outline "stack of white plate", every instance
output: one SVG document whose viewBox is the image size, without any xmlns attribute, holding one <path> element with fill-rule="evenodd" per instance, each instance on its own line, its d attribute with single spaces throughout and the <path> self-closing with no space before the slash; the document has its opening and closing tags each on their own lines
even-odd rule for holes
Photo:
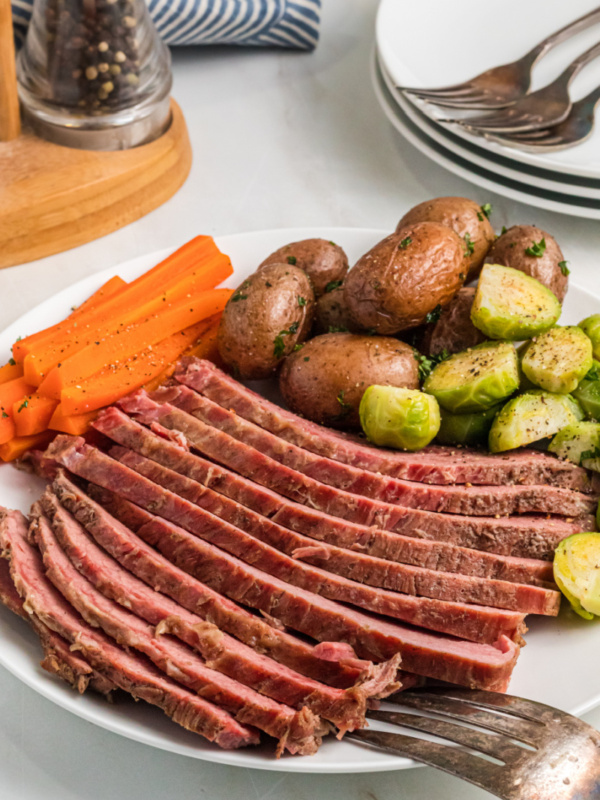
<svg viewBox="0 0 600 800">
<path fill-rule="evenodd" d="M 600 108 L 598 112 L 597 129 L 588 140 L 572 148 L 551 153 L 520 151 L 472 134 L 460 126 L 441 121 L 462 114 L 429 104 L 399 90 L 399 86 L 434 88 L 464 81 L 489 68 L 517 59 L 547 35 L 597 6 L 599 0 L 570 0 L 569 4 L 542 0 L 487 0 L 477 3 L 472 0 L 440 0 L 416 3 L 382 0 L 378 12 L 373 70 L 373 81 L 378 99 L 389 120 L 404 137 L 435 162 L 477 185 L 515 200 L 560 213 L 600 220 Z M 533 78 L 533 90 L 549 83 L 578 55 L 600 38 L 600 25 L 596 25 L 553 50 L 535 67 Z M 576 101 L 600 84 L 600 57 L 585 69 L 572 85 L 572 96 Z"/>
</svg>

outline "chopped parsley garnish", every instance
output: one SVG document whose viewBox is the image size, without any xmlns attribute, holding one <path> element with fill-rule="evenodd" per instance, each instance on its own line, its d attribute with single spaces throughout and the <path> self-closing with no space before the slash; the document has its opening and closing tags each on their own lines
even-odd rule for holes
<svg viewBox="0 0 600 800">
<path fill-rule="evenodd" d="M 341 280 L 333 280 L 335 281 L 331 281 L 326 285 L 325 289 L 325 293 L 328 293 L 338 288 L 342 285 L 343 281 Z"/>
<path fill-rule="evenodd" d="M 291 265 L 296 265 L 297 263 L 297 258 L 294 256 L 288 256 L 287 259 L 287 263 Z"/>
<path fill-rule="evenodd" d="M 337 244 L 333 241 L 330 240 L 329 243 L 330 244 L 333 246 L 337 247 Z"/>
<path fill-rule="evenodd" d="M 561 272 L 564 276 L 568 276 L 569 275 L 571 271 L 568 267 L 568 261 L 564 260 L 560 262 L 559 261 L 558 265 L 561 271 Z"/>
<path fill-rule="evenodd" d="M 341 420 L 345 418 L 352 410 L 351 404 L 347 403 L 345 399 L 345 390 L 341 390 L 336 399 L 340 405 L 342 410 L 336 419 Z"/>
<path fill-rule="evenodd" d="M 426 315 L 425 319 L 425 323 L 429 324 L 437 322 L 439 319 L 442 311 L 442 307 L 438 304 L 435 308 Z"/>
<path fill-rule="evenodd" d="M 503 224 L 501 231 L 501 235 L 506 233 L 507 231 L 506 225 L 505 227 Z"/>
<path fill-rule="evenodd" d="M 237 292 L 232 296 L 231 301 L 234 302 L 239 302 L 239 301 L 247 299 L 248 295 Z"/>
<path fill-rule="evenodd" d="M 9 365 L 11 366 L 15 366 L 16 364 L 16 363 L 15 359 L 11 357 L 8 362 Z"/>
<path fill-rule="evenodd" d="M 302 307 L 306 306 L 306 300 L 304 297 L 298 296 L 298 304 L 301 308 Z"/>
<path fill-rule="evenodd" d="M 5 413 L 7 412 L 3 410 L 2 413 L 2 418 L 7 418 L 9 417 L 8 413 Z"/>
<path fill-rule="evenodd" d="M 27 408 L 29 404 L 29 400 L 27 399 L 24 400 L 24 401 L 18 409 L 18 413 L 20 413 L 23 409 Z"/>
<path fill-rule="evenodd" d="M 525 249 L 525 253 L 529 256 L 540 258 L 542 257 L 546 249 L 546 245 L 545 238 L 543 238 L 538 242 L 532 241 L 531 246 Z"/>
<path fill-rule="evenodd" d="M 472 255 L 474 252 L 474 243 L 471 238 L 469 233 L 465 233 L 464 240 L 467 248 L 465 254 L 468 255 Z"/>
<path fill-rule="evenodd" d="M 466 276 L 465 277 L 465 273 L 461 272 L 460 274 L 459 272 L 459 278 L 460 280 L 464 280 Z"/>
<path fill-rule="evenodd" d="M 492 213 L 492 207 L 491 203 L 486 203 L 481 206 L 481 211 L 485 217 L 489 219 Z"/>
<path fill-rule="evenodd" d="M 303 360 L 306 362 L 310 361 L 310 357 L 306 356 Z"/>
<path fill-rule="evenodd" d="M 328 329 L 328 333 L 347 332 L 348 332 L 348 328 L 343 326 L 329 326 Z"/>
<path fill-rule="evenodd" d="M 435 366 L 443 361 L 447 360 L 450 356 L 450 354 L 445 348 L 441 353 L 434 355 L 426 356 L 415 350 L 415 357 L 418 363 L 419 379 L 423 383 L 430 374 Z"/>
<path fill-rule="evenodd" d="M 412 242 L 412 241 L 411 237 L 407 237 L 401 241 L 399 247 L 400 245 L 400 249 L 406 249 Z"/>
<path fill-rule="evenodd" d="M 294 322 L 290 324 L 290 325 L 288 330 L 284 330 L 280 331 L 277 335 L 274 340 L 274 356 L 277 358 L 281 357 L 285 351 L 285 345 L 283 337 L 289 335 L 295 334 L 298 330 L 299 326 L 299 322 Z"/>
<path fill-rule="evenodd" d="M 265 284 L 266 288 L 271 288 L 272 286 L 272 284 L 268 281 L 266 281 Z"/>
<path fill-rule="evenodd" d="M 293 349 L 293 352 L 296 352 L 302 349 L 304 345 L 303 343 L 296 343 Z"/>
</svg>

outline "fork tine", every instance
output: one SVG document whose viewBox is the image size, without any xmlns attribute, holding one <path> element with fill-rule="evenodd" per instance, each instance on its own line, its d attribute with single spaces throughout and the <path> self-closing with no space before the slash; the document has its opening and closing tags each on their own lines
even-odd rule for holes
<svg viewBox="0 0 600 800">
<path fill-rule="evenodd" d="M 433 735 L 494 757 L 505 763 L 514 763 L 527 753 L 524 749 L 514 744 L 504 735 L 491 735 L 449 722 L 400 712 L 375 711 L 368 714 L 369 718 L 409 728 Z"/>
<path fill-rule="evenodd" d="M 496 795 L 491 787 L 500 785 L 504 768 L 476 755 L 454 748 L 400 734 L 367 730 L 358 730 L 345 735 L 351 739 L 375 746 L 393 754 L 408 757 L 468 781 Z"/>
<path fill-rule="evenodd" d="M 525 699 L 499 693 L 480 690 L 444 689 L 444 695 L 458 699 L 462 701 L 467 700 L 480 706 L 495 709 L 500 709 L 505 713 L 509 713 L 534 722 L 544 723 L 547 719 L 549 713 L 553 716 L 564 716 L 563 712 L 546 705 L 529 701 Z"/>
<path fill-rule="evenodd" d="M 457 96 L 473 88 L 473 85 L 470 81 L 452 86 L 433 89 L 427 89 L 415 87 L 411 87 L 397 86 L 396 88 L 401 91 L 412 94 L 435 96 Z"/>
<path fill-rule="evenodd" d="M 417 693 L 408 693 L 392 702 L 419 710 L 426 710 L 439 715 L 460 719 L 496 733 L 500 733 L 533 746 L 537 746 L 542 738 L 544 730 L 542 725 L 525 720 L 507 716 L 503 717 L 486 711 L 459 699 L 427 692 Z"/>
</svg>

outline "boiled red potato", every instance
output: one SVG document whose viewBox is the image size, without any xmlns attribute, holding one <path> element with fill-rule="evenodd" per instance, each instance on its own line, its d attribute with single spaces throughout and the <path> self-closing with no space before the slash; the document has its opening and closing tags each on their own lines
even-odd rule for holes
<svg viewBox="0 0 600 800">
<path fill-rule="evenodd" d="M 362 257 L 349 272 L 344 283 L 344 298 L 351 321 L 362 329 L 385 335 L 394 334 L 435 320 L 443 308 L 449 304 L 466 279 L 468 264 L 463 240 L 447 226 L 432 222 L 423 222 L 405 227 L 381 241 Z"/>
<path fill-rule="evenodd" d="M 460 197 L 440 197 L 422 203 L 409 210 L 402 218 L 398 224 L 397 231 L 406 226 L 425 221 L 435 222 L 448 226 L 453 230 L 463 239 L 468 261 L 468 280 L 474 279 L 478 275 L 488 250 L 496 238 L 488 217 L 491 213 L 491 207 L 488 203 L 481 206 L 472 200 Z"/>
<path fill-rule="evenodd" d="M 280 372 L 279 385 L 286 404 L 293 411 L 315 422 L 339 428 L 360 429 L 360 422 L 358 410 L 364 392 L 371 385 L 387 385 L 412 389 L 419 389 L 418 363 L 413 348 L 393 338 L 342 333 L 332 333 L 315 337 L 307 342 L 298 350 L 287 357 Z"/>
<path fill-rule="evenodd" d="M 497 264 L 514 268 L 523 272 L 538 280 L 555 294 L 561 304 L 567 292 L 569 270 L 563 254 L 556 240 L 544 230 L 528 225 L 516 225 L 505 231 L 495 242 L 485 258 L 485 263 Z"/>
<path fill-rule="evenodd" d="M 442 311 L 438 320 L 428 325 L 421 340 L 419 350 L 428 355 L 439 355 L 445 351 L 450 354 L 459 352 L 475 346 L 485 340 L 483 333 L 476 328 L 471 320 L 471 311 L 476 291 L 475 287 L 463 287 L 455 296 L 447 307 Z"/>
<path fill-rule="evenodd" d="M 348 259 L 343 249 L 334 242 L 318 238 L 312 238 L 288 244 L 280 248 L 267 257 L 261 264 L 259 268 L 269 265 L 283 263 L 296 266 L 306 272 L 311 281 L 317 299 L 327 291 L 341 284 L 348 270 Z"/>
</svg>

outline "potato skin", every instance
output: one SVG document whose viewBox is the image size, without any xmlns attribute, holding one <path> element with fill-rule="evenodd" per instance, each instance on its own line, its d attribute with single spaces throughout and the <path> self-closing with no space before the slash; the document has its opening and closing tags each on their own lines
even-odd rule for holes
<svg viewBox="0 0 600 800">
<path fill-rule="evenodd" d="M 485 258 L 485 263 L 498 264 L 515 268 L 535 278 L 552 291 L 562 304 L 568 289 L 568 276 L 562 273 L 559 263 L 564 260 L 563 254 L 555 239 L 548 233 L 534 226 L 524 225 L 517 225 L 510 228 L 497 239 Z M 546 243 L 546 249 L 541 257 L 527 255 L 525 250 L 531 247 L 533 242 L 539 242 L 544 238 Z"/>
<path fill-rule="evenodd" d="M 462 287 L 450 303 L 442 312 L 438 321 L 426 327 L 421 343 L 421 351 L 428 355 L 438 355 L 445 350 L 450 354 L 456 353 L 479 344 L 485 340 L 485 336 L 472 323 L 470 314 L 476 291 L 475 287 Z"/>
<path fill-rule="evenodd" d="M 313 321 L 315 304 L 314 293 L 308 277 L 300 268 L 287 264 L 273 264 L 258 270 L 241 284 L 227 303 L 219 326 L 218 339 L 219 354 L 224 362 L 238 377 L 250 379 L 266 378 L 274 373 L 286 355 L 309 336 Z"/>
<path fill-rule="evenodd" d="M 316 305 L 314 329 L 314 333 L 318 335 L 331 332 L 359 332 L 362 330 L 353 323 L 349 316 L 345 302 L 343 286 L 340 286 L 324 294 L 317 300 Z"/>
<path fill-rule="evenodd" d="M 487 217 L 477 203 L 470 199 L 459 197 L 440 197 L 422 203 L 409 210 L 402 218 L 398 224 L 397 231 L 406 226 L 425 221 L 437 222 L 453 229 L 463 241 L 468 233 L 473 247 L 473 253 L 467 256 L 468 275 L 467 281 L 476 277 L 481 269 L 485 257 L 495 238 L 495 233 Z"/>
<path fill-rule="evenodd" d="M 457 234 L 448 227 L 435 222 L 421 222 L 403 228 L 381 241 L 362 257 L 349 272 L 344 284 L 345 301 L 352 321 L 360 328 L 384 335 L 397 333 L 424 323 L 428 314 L 439 305 L 445 307 L 461 287 L 466 277 L 467 267 L 464 243 Z"/>
<path fill-rule="evenodd" d="M 312 283 L 315 295 L 318 298 L 324 294 L 328 285 L 332 282 L 343 280 L 348 270 L 348 260 L 344 250 L 333 242 L 318 238 L 313 238 L 290 243 L 275 251 L 262 262 L 259 268 L 274 263 L 287 263 L 292 264 L 305 271 Z"/>
<path fill-rule="evenodd" d="M 387 385 L 415 389 L 419 388 L 418 365 L 413 348 L 393 338 L 342 333 L 332 333 L 315 337 L 286 359 L 280 373 L 279 382 L 281 392 L 285 401 L 291 410 L 313 421 L 341 429 L 360 429 L 358 410 L 361 398 L 368 386 L 375 384 Z"/>
</svg>

